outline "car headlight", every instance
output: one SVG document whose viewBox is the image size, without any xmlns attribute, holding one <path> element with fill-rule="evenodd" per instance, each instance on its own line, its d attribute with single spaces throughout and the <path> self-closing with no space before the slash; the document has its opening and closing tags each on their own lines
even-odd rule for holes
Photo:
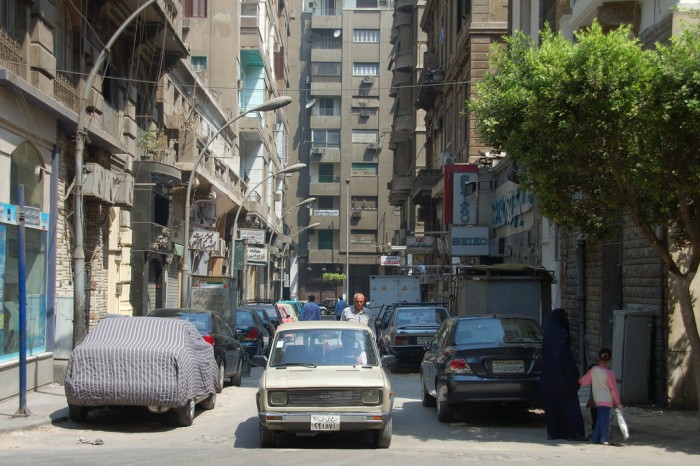
<svg viewBox="0 0 700 466">
<path fill-rule="evenodd" d="M 278 391 L 273 391 L 275 392 L 270 392 L 268 396 L 270 406 L 285 406 L 288 402 L 288 397 L 286 392 Z"/>
<path fill-rule="evenodd" d="M 363 404 L 368 405 L 376 405 L 380 404 L 381 400 L 381 390 L 367 390 L 362 392 L 362 400 Z"/>
</svg>

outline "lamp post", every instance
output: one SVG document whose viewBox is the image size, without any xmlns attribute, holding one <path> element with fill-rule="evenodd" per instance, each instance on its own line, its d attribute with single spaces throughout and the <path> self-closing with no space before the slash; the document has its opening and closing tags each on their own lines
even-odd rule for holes
<svg viewBox="0 0 700 466">
<path fill-rule="evenodd" d="M 294 239 L 300 235 L 303 231 L 320 226 L 320 223 L 314 223 L 300 229 L 298 232 L 291 236 L 288 243 L 286 243 L 282 253 L 282 264 L 280 278 L 280 293 L 282 298 L 283 293 L 284 273 L 284 258 L 291 243 Z"/>
<path fill-rule="evenodd" d="M 271 284 L 270 261 L 270 252 L 272 241 L 273 235 L 271 234 L 268 246 L 267 261 L 267 277 L 266 294 L 265 298 L 268 299 L 269 297 L 268 291 L 272 288 Z M 315 201 L 317 199 L 314 197 L 310 197 L 285 210 L 281 215 L 280 220 L 281 220 L 292 210 L 296 208 L 310 203 Z"/>
<path fill-rule="evenodd" d="M 187 185 L 187 189 L 185 199 L 185 207 L 184 230 L 181 297 L 180 302 L 181 307 L 189 307 L 191 271 L 190 273 L 189 241 L 190 218 L 191 200 L 191 191 L 197 169 L 210 144 L 227 128 L 241 118 L 250 113 L 255 112 L 264 112 L 278 109 L 287 105 L 293 100 L 288 96 L 281 96 L 269 100 L 255 107 L 246 110 L 225 123 L 207 142 L 197 156 L 193 163 Z"/>
<path fill-rule="evenodd" d="M 350 224 L 351 220 L 350 203 L 350 178 L 346 178 L 346 214 L 347 218 L 346 237 L 346 262 L 345 285 L 346 301 L 349 302 L 349 260 L 350 238 Z"/>
<path fill-rule="evenodd" d="M 277 175 L 289 173 L 297 172 L 307 167 L 307 165 L 303 163 L 297 163 L 280 170 L 277 172 L 270 173 L 254 186 L 248 190 L 242 201 L 240 206 L 237 211 L 232 228 L 232 244 L 230 269 L 235 279 L 235 242 L 238 235 L 238 231 L 237 227 L 240 214 L 246 202 L 255 190 L 267 180 Z M 246 271 L 244 266 L 242 280 L 242 284 L 245 284 Z M 240 289 L 244 289 L 243 285 Z"/>
</svg>

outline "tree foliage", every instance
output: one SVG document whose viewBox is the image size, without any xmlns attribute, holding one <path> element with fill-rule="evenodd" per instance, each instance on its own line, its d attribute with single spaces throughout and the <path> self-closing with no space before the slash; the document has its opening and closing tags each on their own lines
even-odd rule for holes
<svg viewBox="0 0 700 466">
<path fill-rule="evenodd" d="M 505 39 L 505 43 L 493 48 L 491 58 L 493 72 L 476 85 L 475 97 L 466 104 L 476 117 L 476 127 L 484 144 L 505 152 L 518 166 L 518 178 L 525 188 L 533 192 L 541 212 L 555 222 L 603 238 L 623 210 L 628 212 L 673 275 L 679 279 L 684 292 L 679 298 L 682 317 L 693 354 L 700 355 L 700 340 L 692 306 L 691 283 L 697 271 L 700 256 L 700 30 L 696 27 L 689 28 L 666 44 L 647 49 L 632 35 L 629 26 L 606 32 L 595 22 L 591 27 L 576 34 L 573 42 L 547 29 L 542 32 L 539 45 L 526 35 L 520 34 Z M 694 371 L 700 399 L 700 362 L 694 362 Z M 668 241 L 657 236 L 657 226 L 665 226 Z M 672 252 L 681 248 L 685 253 L 682 263 Z"/>
<path fill-rule="evenodd" d="M 322 274 L 322 281 L 327 282 L 329 282 L 337 285 L 343 282 L 344 282 L 345 278 L 346 277 L 344 273 L 337 273 L 327 272 Z"/>
</svg>

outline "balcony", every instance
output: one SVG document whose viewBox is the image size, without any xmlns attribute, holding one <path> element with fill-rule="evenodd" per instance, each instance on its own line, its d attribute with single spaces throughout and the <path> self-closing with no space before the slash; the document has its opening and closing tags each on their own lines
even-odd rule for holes
<svg viewBox="0 0 700 466">
<path fill-rule="evenodd" d="M 340 196 L 340 179 L 338 176 L 334 182 L 330 182 L 322 183 L 317 180 L 319 179 L 311 180 L 309 186 L 309 195 L 314 197 L 321 196 Z"/>
<path fill-rule="evenodd" d="M 389 196 L 389 203 L 392 205 L 402 205 L 408 200 L 412 187 L 412 178 L 410 174 L 394 174 L 390 183 Z"/>
<path fill-rule="evenodd" d="M 248 142 L 264 142 L 264 115 L 260 112 L 248 114 L 240 119 L 239 127 L 241 140 Z"/>
<path fill-rule="evenodd" d="M 432 200 L 432 191 L 434 187 L 443 177 L 443 173 L 442 169 L 421 169 L 413 182 L 412 197 L 414 203 L 422 205 L 427 204 Z"/>
<path fill-rule="evenodd" d="M 319 229 L 331 229 L 335 230 L 339 229 L 340 220 L 339 213 L 339 209 L 314 209 L 310 216 L 309 223 L 320 223 Z"/>
<path fill-rule="evenodd" d="M 316 264 L 331 264 L 340 262 L 342 259 L 344 262 L 344 253 L 341 254 L 340 250 L 336 248 L 330 249 L 318 249 L 317 245 L 310 243 L 308 251 L 308 262 Z"/>
<path fill-rule="evenodd" d="M 395 0 L 395 9 L 403 13 L 412 13 L 417 5 L 417 0 Z"/>
</svg>

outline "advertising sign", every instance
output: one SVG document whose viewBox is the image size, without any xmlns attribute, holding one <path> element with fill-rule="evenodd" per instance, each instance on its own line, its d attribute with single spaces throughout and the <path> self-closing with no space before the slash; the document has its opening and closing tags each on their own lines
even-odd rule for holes
<svg viewBox="0 0 700 466">
<path fill-rule="evenodd" d="M 477 197 L 476 193 L 478 181 L 477 166 L 473 164 L 449 164 L 444 166 L 444 180 L 445 192 L 444 215 L 445 223 L 458 225 L 475 224 L 478 222 L 477 215 Z"/>
<path fill-rule="evenodd" d="M 218 246 L 219 240 L 219 233 L 210 231 L 194 231 L 190 237 L 189 250 L 208 251 L 212 251 Z"/>
<path fill-rule="evenodd" d="M 248 263 L 259 263 L 266 264 L 268 255 L 268 247 L 262 247 L 248 246 L 246 250 L 246 258 Z"/>
<path fill-rule="evenodd" d="M 380 265 L 385 266 L 400 266 L 401 264 L 401 260 L 400 256 L 381 256 L 381 260 Z"/>
<path fill-rule="evenodd" d="M 262 245 L 266 244 L 265 241 L 265 231 L 256 229 L 239 229 L 239 235 L 241 240 L 248 240 L 248 244 L 253 244 Z"/>
<path fill-rule="evenodd" d="M 434 246 L 434 237 L 430 236 L 406 236 L 406 250 L 419 250 L 432 249 Z"/>
<path fill-rule="evenodd" d="M 489 226 L 450 226 L 450 254 L 455 257 L 476 256 L 489 256 Z"/>
</svg>

